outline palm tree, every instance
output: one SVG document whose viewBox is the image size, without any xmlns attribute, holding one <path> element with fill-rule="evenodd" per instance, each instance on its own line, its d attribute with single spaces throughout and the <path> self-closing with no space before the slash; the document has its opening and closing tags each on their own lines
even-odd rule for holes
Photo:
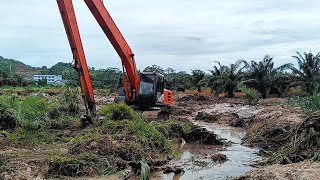
<svg viewBox="0 0 320 180">
<path fill-rule="evenodd" d="M 203 70 L 198 70 L 198 69 L 196 70 L 191 70 L 192 72 L 192 78 L 195 86 L 197 86 L 198 93 L 199 92 L 201 92 L 201 88 L 205 83 L 205 72 L 201 71 Z"/>
<path fill-rule="evenodd" d="M 267 98 L 267 94 L 268 95 L 271 88 L 278 88 L 275 86 L 284 76 L 283 71 L 293 66 L 290 64 L 285 64 L 277 68 L 274 67 L 274 65 L 273 58 L 268 55 L 266 55 L 263 60 L 259 62 L 251 61 L 251 64 L 250 64 L 246 62 L 246 66 L 249 70 L 249 77 L 252 79 L 247 80 L 246 83 L 250 83 L 254 84 L 258 91 L 262 94 L 262 98 Z"/>
<path fill-rule="evenodd" d="M 298 75 L 295 82 L 291 84 L 291 86 L 295 85 L 299 85 L 302 87 L 304 87 L 305 91 L 311 95 L 317 92 L 319 88 L 320 72 L 320 53 L 319 53 L 315 55 L 312 53 L 308 53 L 304 52 L 304 56 L 302 56 L 298 51 L 297 54 L 299 56 L 293 56 L 293 59 L 294 58 L 298 61 L 299 69 L 295 68 L 296 67 L 291 67 L 293 74 Z"/>
<path fill-rule="evenodd" d="M 218 62 L 215 62 L 219 65 L 217 66 L 213 66 L 214 70 L 211 70 L 212 76 L 211 82 L 212 88 L 216 90 L 216 94 L 217 93 L 227 92 L 227 96 L 230 97 L 234 97 L 234 94 L 241 82 L 243 77 L 243 69 L 247 66 L 242 66 L 242 64 L 246 65 L 243 60 L 240 60 L 235 63 L 230 65 L 229 67 L 227 66 L 222 65 Z"/>
</svg>

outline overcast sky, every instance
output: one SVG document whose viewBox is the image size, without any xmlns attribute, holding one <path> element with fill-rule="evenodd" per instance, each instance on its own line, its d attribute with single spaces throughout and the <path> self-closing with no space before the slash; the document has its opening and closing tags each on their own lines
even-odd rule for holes
<svg viewBox="0 0 320 180">
<path fill-rule="evenodd" d="M 311 51 L 316 52 L 320 51 L 320 0 L 314 0 L 307 1 L 301 0 L 191 0 L 103 0 L 107 8 L 135 54 L 138 68 L 141 69 L 149 65 L 157 64 L 165 68 L 171 67 L 177 70 L 203 69 L 208 70 L 214 65 L 214 61 L 219 61 L 225 64 L 229 64 L 239 59 L 254 60 L 261 60 L 266 53 L 274 57 L 277 65 L 288 62 L 296 63 L 291 57 L 297 51 Z M 14 58 L 33 66 L 51 66 L 58 62 L 72 62 L 72 56 L 57 5 L 55 0 L 2 0 L 0 4 L 0 55 L 9 58 Z M 115 67 L 122 68 L 119 58 L 85 4 L 82 0 L 73 0 L 88 64 L 97 68 Z"/>
</svg>

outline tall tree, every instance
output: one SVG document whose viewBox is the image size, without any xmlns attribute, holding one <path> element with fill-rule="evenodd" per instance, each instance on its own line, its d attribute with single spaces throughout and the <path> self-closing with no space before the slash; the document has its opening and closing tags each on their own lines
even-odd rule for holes
<svg viewBox="0 0 320 180">
<path fill-rule="evenodd" d="M 164 72 L 163 68 L 157 65 L 154 65 L 146 67 L 143 71 L 146 72 L 155 72 L 159 73 L 164 74 Z"/>
<path fill-rule="evenodd" d="M 297 51 L 297 56 L 293 56 L 293 59 L 294 58 L 298 61 L 299 69 L 295 68 L 296 67 L 291 67 L 292 73 L 296 75 L 296 81 L 291 85 L 299 85 L 305 89 L 305 91 L 311 95 L 316 93 L 319 89 L 320 81 L 319 83 L 320 77 L 320 53 L 319 53 L 315 55 L 312 53 L 306 53 L 305 51 L 303 55 L 298 52 Z"/>
<path fill-rule="evenodd" d="M 191 70 L 192 72 L 192 77 L 194 84 L 197 88 L 198 92 L 201 92 L 201 88 L 205 83 L 205 72 L 201 70 L 197 69 L 198 70 Z"/>
<path fill-rule="evenodd" d="M 262 98 L 266 98 L 269 93 L 270 89 L 274 86 L 279 79 L 279 78 L 283 77 L 283 73 L 282 72 L 286 69 L 288 69 L 293 66 L 290 64 L 285 64 L 277 68 L 274 67 L 274 65 L 273 58 L 268 55 L 267 54 L 261 62 L 251 61 L 251 64 L 247 63 L 246 62 L 246 67 L 249 69 L 250 79 L 245 82 L 249 82 L 254 84 L 258 91 L 262 94 Z"/>
<path fill-rule="evenodd" d="M 215 89 L 216 93 L 218 93 L 227 92 L 227 96 L 230 97 L 234 97 L 235 92 L 239 86 L 243 78 L 243 77 L 242 73 L 247 64 L 242 60 L 240 60 L 235 63 L 228 66 L 221 65 L 219 62 L 215 62 L 219 65 L 215 65 L 213 70 L 211 70 L 212 76 L 211 83 L 212 89 Z"/>
</svg>

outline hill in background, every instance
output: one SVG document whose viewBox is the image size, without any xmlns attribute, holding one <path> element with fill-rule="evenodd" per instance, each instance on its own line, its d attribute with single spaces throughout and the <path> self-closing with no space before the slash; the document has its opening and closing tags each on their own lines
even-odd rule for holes
<svg viewBox="0 0 320 180">
<path fill-rule="evenodd" d="M 4 58 L 5 57 L 0 56 L 0 71 L 7 73 L 11 73 L 10 72 L 24 76 L 27 78 L 31 78 L 36 74 L 40 74 L 43 69 L 42 68 L 34 67 L 27 65 L 17 60 Z"/>
</svg>

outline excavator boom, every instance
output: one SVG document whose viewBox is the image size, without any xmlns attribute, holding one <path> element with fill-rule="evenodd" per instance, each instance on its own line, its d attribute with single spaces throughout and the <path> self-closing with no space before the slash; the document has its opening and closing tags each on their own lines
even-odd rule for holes
<svg viewBox="0 0 320 180">
<path fill-rule="evenodd" d="M 72 0 L 57 0 L 58 5 L 63 22 L 72 52 L 74 61 L 74 67 L 78 73 L 82 92 L 84 99 L 87 112 L 85 113 L 89 116 L 95 115 L 96 110 L 93 91 L 88 68 L 86 61 L 85 54 L 83 48 L 75 14 L 72 2 Z"/>
<path fill-rule="evenodd" d="M 101 0 L 84 0 L 93 15 L 103 31 L 108 38 L 111 43 L 121 59 L 121 60 L 126 72 L 126 76 L 128 79 L 130 86 L 131 92 L 127 92 L 127 97 L 129 101 L 133 100 L 138 94 L 139 84 L 139 77 L 134 58 L 134 54 L 123 36 L 118 28 Z M 126 91 L 130 91 L 127 88 Z"/>
<path fill-rule="evenodd" d="M 133 105 L 141 109 L 147 109 L 151 107 L 161 107 L 169 105 L 173 103 L 172 91 L 164 89 L 164 76 L 156 72 L 142 73 L 139 75 L 136 65 L 133 52 L 116 25 L 101 0 L 83 0 L 86 4 L 98 23 L 118 54 L 122 62 L 123 68 L 124 94 L 119 92 L 119 98 L 122 102 L 123 98 L 128 104 Z M 86 113 L 87 117 L 85 118 L 95 115 L 96 111 L 94 96 L 89 73 L 78 27 L 76 17 L 73 6 L 72 0 L 57 0 L 61 15 L 66 31 L 75 63 L 74 67 L 78 72 L 80 83 L 87 111 Z"/>
</svg>

